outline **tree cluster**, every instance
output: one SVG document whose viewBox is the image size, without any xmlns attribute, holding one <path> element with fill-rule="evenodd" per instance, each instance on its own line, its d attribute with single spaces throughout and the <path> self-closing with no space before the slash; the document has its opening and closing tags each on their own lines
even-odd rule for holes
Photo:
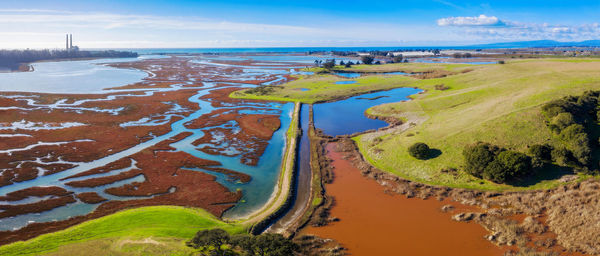
<svg viewBox="0 0 600 256">
<path fill-rule="evenodd" d="M 258 86 L 247 90 L 246 93 L 247 94 L 260 95 L 260 96 L 272 94 L 276 89 L 280 89 L 283 87 L 279 86 L 273 86 L 261 85 L 263 86 Z"/>
<path fill-rule="evenodd" d="M 375 59 L 373 56 L 369 55 L 364 55 L 360 57 L 362 58 L 361 59 L 362 63 L 369 65 L 372 64 Z"/>
<path fill-rule="evenodd" d="M 83 51 L 73 50 L 69 51 L 63 50 L 28 50 L 0 50 L 0 67 L 5 67 L 15 69 L 20 65 L 24 63 L 29 63 L 42 60 L 49 60 L 73 58 L 115 58 L 134 57 L 138 57 L 138 54 L 134 52 L 109 50 L 105 51 Z"/>
<path fill-rule="evenodd" d="M 454 53 L 452 56 L 455 58 L 471 58 L 472 56 L 472 54 L 467 52 L 468 53 Z"/>
<path fill-rule="evenodd" d="M 256 236 L 244 234 L 234 235 L 230 235 L 222 229 L 200 230 L 190 241 L 186 242 L 187 246 L 197 249 L 204 255 L 227 256 L 239 255 L 256 256 L 288 256 L 295 255 L 299 250 L 299 246 L 292 241 L 279 234 L 271 234 L 267 233 Z"/>
<path fill-rule="evenodd" d="M 594 131 L 597 130 L 597 123 L 600 119 L 600 111 L 599 98 L 600 92 L 596 91 L 587 91 L 580 96 L 569 96 L 547 103 L 542 107 L 542 111 L 547 119 L 547 126 L 555 133 L 565 146 L 554 148 L 551 153 L 552 160 L 561 165 L 568 165 L 588 169 L 592 167 L 592 152 L 595 145 L 592 141 L 591 137 L 596 136 Z"/>
<path fill-rule="evenodd" d="M 335 59 L 329 59 L 325 61 L 322 65 L 322 67 L 328 70 L 330 70 L 334 68 L 336 64 L 336 63 Z"/>
<path fill-rule="evenodd" d="M 506 183 L 528 175 L 533 172 L 530 157 L 520 152 L 508 150 L 499 147 L 488 143 L 478 143 L 467 146 L 463 151 L 466 166 L 465 171 L 476 177 L 486 179 L 498 183 Z"/>
</svg>

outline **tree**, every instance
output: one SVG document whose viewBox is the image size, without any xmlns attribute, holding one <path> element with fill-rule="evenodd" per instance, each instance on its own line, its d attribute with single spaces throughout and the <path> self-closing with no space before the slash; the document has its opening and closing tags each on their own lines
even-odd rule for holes
<svg viewBox="0 0 600 256">
<path fill-rule="evenodd" d="M 237 235 L 231 238 L 231 246 L 237 247 L 243 251 L 245 255 L 276 256 L 285 256 L 292 255 L 300 249 L 295 243 L 279 234 L 273 234 L 267 233 L 256 236 L 248 235 Z"/>
<path fill-rule="evenodd" d="M 424 143 L 418 142 L 411 145 L 408 149 L 408 151 L 411 156 L 421 160 L 427 159 L 428 158 L 430 149 L 428 145 Z"/>
<path fill-rule="evenodd" d="M 505 169 L 507 178 L 511 179 L 524 176 L 530 173 L 531 169 L 532 169 L 531 164 L 531 158 L 523 153 L 514 151 L 502 151 L 497 156 L 497 160 Z"/>
<path fill-rule="evenodd" d="M 401 54 L 397 54 L 399 55 L 393 56 L 393 61 L 396 63 L 402 63 L 403 59 L 403 55 Z"/>
<path fill-rule="evenodd" d="M 475 143 L 477 144 L 467 146 L 463 151 L 463 155 L 465 159 L 466 167 L 466 172 L 476 177 L 481 178 L 485 169 L 491 162 L 495 160 L 495 151 L 498 151 L 493 146 L 487 143 Z"/>
<path fill-rule="evenodd" d="M 339 65 L 344 66 L 345 64 L 346 63 L 342 60 L 343 61 L 340 61 Z"/>
<path fill-rule="evenodd" d="M 552 160 L 560 165 L 566 165 L 570 162 L 571 156 L 571 152 L 565 148 L 563 147 L 559 147 L 561 148 L 556 148 L 551 152 Z"/>
<path fill-rule="evenodd" d="M 531 158 L 524 154 L 519 152 L 513 151 L 502 151 L 496 156 L 495 160 L 491 161 L 484 169 L 482 173 L 482 178 L 498 183 L 504 183 L 529 174 L 532 169 L 531 162 Z"/>
<path fill-rule="evenodd" d="M 361 56 L 361 61 L 365 64 L 369 65 L 373 63 L 374 59 L 374 57 L 370 55 L 363 55 L 365 56 Z"/>
<path fill-rule="evenodd" d="M 263 256 L 286 256 L 291 255 L 299 249 L 297 245 L 291 241 L 285 238 L 280 234 L 275 234 L 267 233 L 256 237 L 255 244 L 258 250 L 258 255 Z"/>
<path fill-rule="evenodd" d="M 545 144 L 541 145 L 539 144 L 535 144 L 537 145 L 532 145 L 529 149 L 529 153 L 535 158 L 542 160 L 549 161 L 551 161 L 552 157 L 551 155 L 552 149 L 551 145 Z"/>
<path fill-rule="evenodd" d="M 206 248 L 213 253 L 220 256 L 224 256 L 225 252 L 222 247 L 224 245 L 228 243 L 230 239 L 229 234 L 225 230 L 221 229 L 214 229 L 210 230 L 204 230 L 197 232 L 193 239 L 185 244 L 196 249 L 202 248 Z"/>
<path fill-rule="evenodd" d="M 330 59 L 332 60 L 326 60 L 328 61 L 324 62 L 322 66 L 326 69 L 329 70 L 333 69 L 335 66 L 335 59 Z"/>
<path fill-rule="evenodd" d="M 509 178 L 508 176 L 505 168 L 500 161 L 496 160 L 494 160 L 487 165 L 482 174 L 482 176 L 484 179 L 492 181 L 496 183 L 505 183 Z"/>
</svg>

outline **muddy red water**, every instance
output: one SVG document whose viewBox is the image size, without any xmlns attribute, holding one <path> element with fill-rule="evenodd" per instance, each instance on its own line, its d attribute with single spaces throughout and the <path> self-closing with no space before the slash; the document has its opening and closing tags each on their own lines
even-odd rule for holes
<svg viewBox="0 0 600 256">
<path fill-rule="evenodd" d="M 456 222 L 451 220 L 452 213 L 444 213 L 440 211 L 441 207 L 450 202 L 441 202 L 434 199 L 425 200 L 397 195 L 392 195 L 385 193 L 383 187 L 373 180 L 363 177 L 360 171 L 343 158 L 343 154 L 334 151 L 334 144 L 328 144 L 328 156 L 333 162 L 335 179 L 333 183 L 326 186 L 327 193 L 335 198 L 335 205 L 332 209 L 331 216 L 338 217 L 341 221 L 332 223 L 324 227 L 307 227 L 301 233 L 313 234 L 326 238 L 332 238 L 343 244 L 349 251 L 351 255 L 459 255 L 463 256 L 502 255 L 503 250 L 482 238 L 486 233 L 485 229 L 475 223 Z M 456 206 L 460 210 L 460 204 L 450 203 Z"/>
</svg>

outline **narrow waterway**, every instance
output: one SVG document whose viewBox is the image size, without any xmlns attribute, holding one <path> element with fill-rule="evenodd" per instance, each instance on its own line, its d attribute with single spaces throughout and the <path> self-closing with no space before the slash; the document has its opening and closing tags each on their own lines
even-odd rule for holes
<svg viewBox="0 0 600 256">
<path fill-rule="evenodd" d="M 335 222 L 323 227 L 308 227 L 302 230 L 302 234 L 312 234 L 327 238 L 335 239 L 348 249 L 351 255 L 397 255 L 424 256 L 439 255 L 484 256 L 502 255 L 504 250 L 483 239 L 486 232 L 484 228 L 475 223 L 456 222 L 451 220 L 451 213 L 445 213 L 440 210 L 443 205 L 452 204 L 457 208 L 464 207 L 459 204 L 431 199 L 425 200 L 386 193 L 383 187 L 373 180 L 363 177 L 358 169 L 346 158 L 345 153 L 335 152 L 335 143 L 327 144 L 327 156 L 331 159 L 335 178 L 333 183 L 326 185 L 327 194 L 335 198 L 335 204 L 331 211 L 331 216 L 339 218 L 340 222 Z"/>
<path fill-rule="evenodd" d="M 299 145 L 297 149 L 297 154 L 295 166 L 296 170 L 295 175 L 294 190 L 295 192 L 288 213 L 277 220 L 270 226 L 269 231 L 278 232 L 287 227 L 296 220 L 301 217 L 307 207 L 307 203 L 310 198 L 311 190 L 310 141 L 308 137 L 309 121 L 309 105 L 303 104 L 301 108 L 300 120 L 302 133 Z"/>
</svg>

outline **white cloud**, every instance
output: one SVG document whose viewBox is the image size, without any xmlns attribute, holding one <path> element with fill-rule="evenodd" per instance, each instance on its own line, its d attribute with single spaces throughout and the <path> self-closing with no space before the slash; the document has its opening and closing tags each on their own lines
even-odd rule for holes
<svg viewBox="0 0 600 256">
<path fill-rule="evenodd" d="M 106 29 L 128 28 L 129 29 L 166 29 L 189 30 L 212 30 L 227 31 L 250 32 L 276 32 L 281 33 L 316 32 L 317 29 L 299 26 L 293 26 L 249 23 L 241 23 L 213 20 L 204 19 L 197 17 L 186 18 L 140 15 L 125 15 L 98 13 L 66 13 L 38 10 L 11 10 L 7 15 L 6 10 L 0 10 L 0 27 L 31 24 L 48 27 L 71 28 Z"/>
<path fill-rule="evenodd" d="M 574 41 L 590 40 L 600 38 L 600 27 L 599 23 L 575 25 L 568 25 L 541 23 L 526 23 L 513 21 L 501 20 L 493 16 L 480 15 L 479 17 L 455 17 L 439 19 L 437 24 L 442 27 L 453 27 L 452 31 L 457 34 L 477 40 L 496 41 L 501 40 L 505 41 L 512 40 L 540 40 L 544 39 Z"/>
<path fill-rule="evenodd" d="M 454 17 L 442 18 L 437 20 L 437 24 L 440 26 L 495 26 L 504 24 L 497 17 L 493 16 L 487 16 L 482 14 L 482 15 L 474 17 Z"/>
<path fill-rule="evenodd" d="M 412 26 L 402 26 L 387 24 L 359 23 L 348 23 L 325 26 L 314 26 L 279 24 L 274 23 L 268 24 L 211 19 L 200 17 L 182 17 L 147 15 L 127 15 L 111 13 L 67 12 L 48 10 L 0 9 L 0 48 L 62 48 L 64 44 L 64 33 L 74 34 L 74 43 L 82 48 L 101 48 L 182 47 L 186 48 L 199 47 L 251 47 L 296 46 L 405 45 L 412 41 L 439 40 L 440 34 L 430 33 L 439 28 Z"/>
</svg>

